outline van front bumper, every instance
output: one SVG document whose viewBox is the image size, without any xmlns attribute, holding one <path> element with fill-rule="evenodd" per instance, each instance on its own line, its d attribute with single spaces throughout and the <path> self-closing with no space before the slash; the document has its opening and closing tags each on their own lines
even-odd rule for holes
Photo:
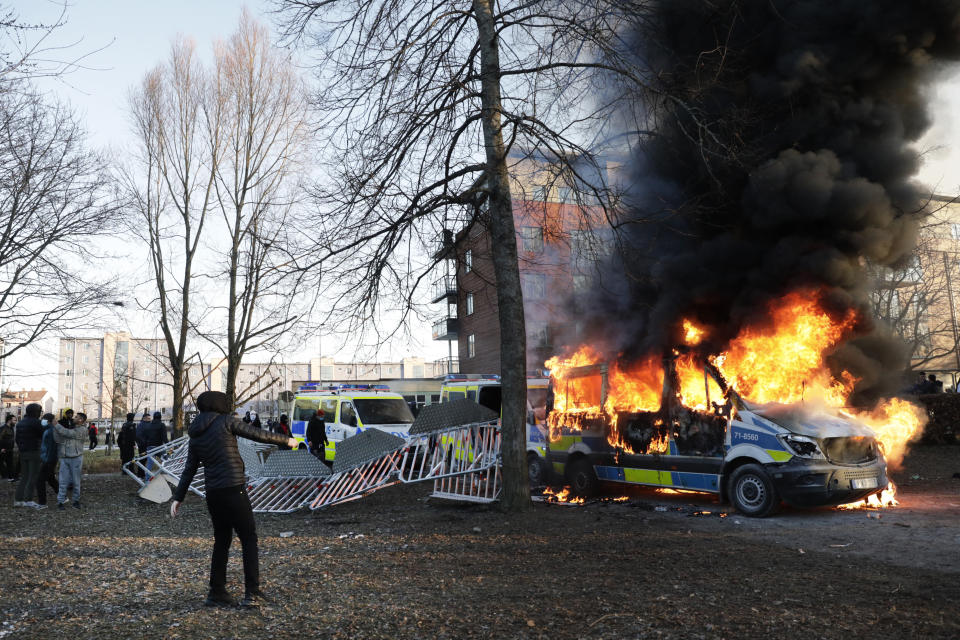
<svg viewBox="0 0 960 640">
<path fill-rule="evenodd" d="M 806 460 L 796 456 L 786 463 L 767 465 L 767 469 L 781 498 L 790 505 L 803 507 L 836 505 L 858 501 L 887 487 L 888 481 L 884 458 L 879 458 L 874 462 L 857 465 L 838 465 L 825 460 Z"/>
</svg>

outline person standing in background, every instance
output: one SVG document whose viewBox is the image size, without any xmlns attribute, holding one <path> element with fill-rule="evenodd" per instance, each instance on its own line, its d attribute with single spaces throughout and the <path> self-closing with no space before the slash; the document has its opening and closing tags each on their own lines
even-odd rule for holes
<svg viewBox="0 0 960 640">
<path fill-rule="evenodd" d="M 65 426 L 62 421 L 55 426 L 54 438 L 58 446 L 58 455 L 60 462 L 58 501 L 58 509 L 63 511 L 68 489 L 72 487 L 73 491 L 73 504 L 74 508 L 80 509 L 81 484 L 80 486 L 84 446 L 87 436 L 85 424 L 87 417 L 84 413 L 78 413 L 75 420 Z"/>
<path fill-rule="evenodd" d="M 134 413 L 128 413 L 126 417 L 126 422 L 122 425 L 119 436 L 117 438 L 117 444 L 120 451 L 121 465 L 121 475 L 123 472 L 123 467 L 133 460 L 137 439 L 136 435 L 137 427 Z"/>
<path fill-rule="evenodd" d="M 41 510 L 47 508 L 47 495 L 46 488 L 48 484 L 53 490 L 55 496 L 59 494 L 59 483 L 57 479 L 58 448 L 54 436 L 55 416 L 51 413 L 46 413 L 41 420 L 41 424 L 44 428 L 41 444 L 40 453 L 41 462 L 40 471 L 37 481 L 37 502 Z"/>
<path fill-rule="evenodd" d="M 310 419 L 306 431 L 306 438 L 311 453 L 322 461 L 326 462 L 326 457 L 325 449 L 328 442 L 324 419 L 325 413 L 322 408 L 318 408 L 315 413 Z"/>
<path fill-rule="evenodd" d="M 43 433 L 43 427 L 41 423 L 42 405 L 35 403 L 30 403 L 25 409 L 25 417 L 16 424 L 15 431 L 15 441 L 20 453 L 22 477 L 16 489 L 14 506 L 24 506 L 34 508 L 40 507 L 33 499 L 35 484 L 40 472 L 40 449 Z"/>
<path fill-rule="evenodd" d="M 16 419 L 13 414 L 8 413 L 0 430 L 0 478 L 6 479 L 12 482 L 15 478 L 14 465 L 15 429 Z"/>
</svg>

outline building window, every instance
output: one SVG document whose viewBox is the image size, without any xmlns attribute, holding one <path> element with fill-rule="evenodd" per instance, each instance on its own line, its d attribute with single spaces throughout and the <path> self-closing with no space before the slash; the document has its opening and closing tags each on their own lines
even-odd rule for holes
<svg viewBox="0 0 960 640">
<path fill-rule="evenodd" d="M 531 323 L 528 328 L 528 344 L 536 348 L 549 347 L 549 334 L 547 324 L 543 323 Z"/>
<path fill-rule="evenodd" d="M 89 363 L 89 356 L 84 355 L 82 359 L 82 362 L 85 364 Z"/>
<path fill-rule="evenodd" d="M 520 227 L 521 250 L 525 252 L 538 253 L 543 252 L 543 232 L 541 227 Z"/>
<path fill-rule="evenodd" d="M 83 346 L 84 350 L 89 350 L 90 346 L 90 344 L 88 343 L 83 343 Z"/>
<path fill-rule="evenodd" d="M 582 293 L 586 291 L 589 287 L 590 281 L 590 277 L 586 275 L 580 274 L 575 274 L 573 277 L 573 288 L 576 293 Z"/>
<path fill-rule="evenodd" d="M 960 224 L 956 223 L 951 223 L 950 227 L 951 231 L 951 235 L 952 239 L 956 240 L 960 240 Z"/>
<path fill-rule="evenodd" d="M 475 334 L 470 334 L 468 337 L 468 357 L 472 358 L 475 357 Z"/>
<path fill-rule="evenodd" d="M 464 255 L 464 269 L 465 273 L 470 273 L 472 270 L 472 250 L 468 249 Z"/>
<path fill-rule="evenodd" d="M 533 201 L 544 202 L 548 200 L 549 186 L 542 186 L 535 189 L 533 195 Z"/>
<path fill-rule="evenodd" d="M 543 274 L 522 274 L 522 285 L 523 295 L 526 300 L 540 300 L 546 298 L 546 276 Z"/>
<path fill-rule="evenodd" d="M 466 311 L 466 315 L 472 315 L 474 311 L 474 297 L 473 293 L 467 293 L 465 303 Z"/>
<path fill-rule="evenodd" d="M 571 187 L 560 187 L 558 190 L 558 195 L 560 202 L 565 203 L 573 202 L 572 191 Z"/>
</svg>

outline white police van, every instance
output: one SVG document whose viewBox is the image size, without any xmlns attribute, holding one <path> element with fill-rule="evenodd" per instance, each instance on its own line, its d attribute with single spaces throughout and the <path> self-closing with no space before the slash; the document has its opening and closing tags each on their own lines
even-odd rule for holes
<svg viewBox="0 0 960 640">
<path fill-rule="evenodd" d="M 546 403 L 549 378 L 541 376 L 527 376 L 527 404 L 526 447 L 529 479 L 532 485 L 537 486 L 547 482 L 550 468 L 547 461 L 547 432 L 545 420 Z M 441 388 L 441 403 L 465 398 L 476 402 L 500 414 L 501 410 L 501 385 L 500 376 L 493 374 L 474 375 L 462 374 L 448 374 Z"/>
<path fill-rule="evenodd" d="M 306 431 L 310 418 L 314 416 L 318 409 L 323 409 L 328 443 L 324 452 L 324 460 L 332 462 L 335 458 L 337 445 L 348 438 L 367 429 L 374 428 L 406 439 L 415 418 L 401 394 L 391 392 L 387 385 L 340 384 L 323 386 L 317 383 L 307 383 L 300 387 L 294 397 L 291 424 L 292 435 L 300 443 L 298 448 L 307 448 Z"/>
</svg>

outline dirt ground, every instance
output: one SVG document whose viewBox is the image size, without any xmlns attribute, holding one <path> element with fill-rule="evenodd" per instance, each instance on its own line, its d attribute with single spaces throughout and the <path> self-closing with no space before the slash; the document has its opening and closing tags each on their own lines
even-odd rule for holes
<svg viewBox="0 0 960 640">
<path fill-rule="evenodd" d="M 0 482 L 0 638 L 595 638 L 960 638 L 957 604 L 960 599 L 960 482 L 951 476 L 960 470 L 960 448 L 917 447 L 893 476 L 900 488 L 901 507 L 880 511 L 784 510 L 773 518 L 754 520 L 737 515 L 707 496 L 662 494 L 652 490 L 634 491 L 626 502 L 594 501 L 580 507 L 538 504 L 527 514 L 505 515 L 492 508 L 427 500 L 427 485 L 388 488 L 365 499 L 316 513 L 258 517 L 263 585 L 272 602 L 258 611 L 202 608 L 212 538 L 203 500 L 188 497 L 184 517 L 171 521 L 165 507 L 139 501 L 132 481 L 111 474 L 85 477 L 84 509 L 34 511 L 12 507 L 14 484 Z M 235 547 L 228 570 L 233 591 L 243 595 L 239 552 Z"/>
</svg>

